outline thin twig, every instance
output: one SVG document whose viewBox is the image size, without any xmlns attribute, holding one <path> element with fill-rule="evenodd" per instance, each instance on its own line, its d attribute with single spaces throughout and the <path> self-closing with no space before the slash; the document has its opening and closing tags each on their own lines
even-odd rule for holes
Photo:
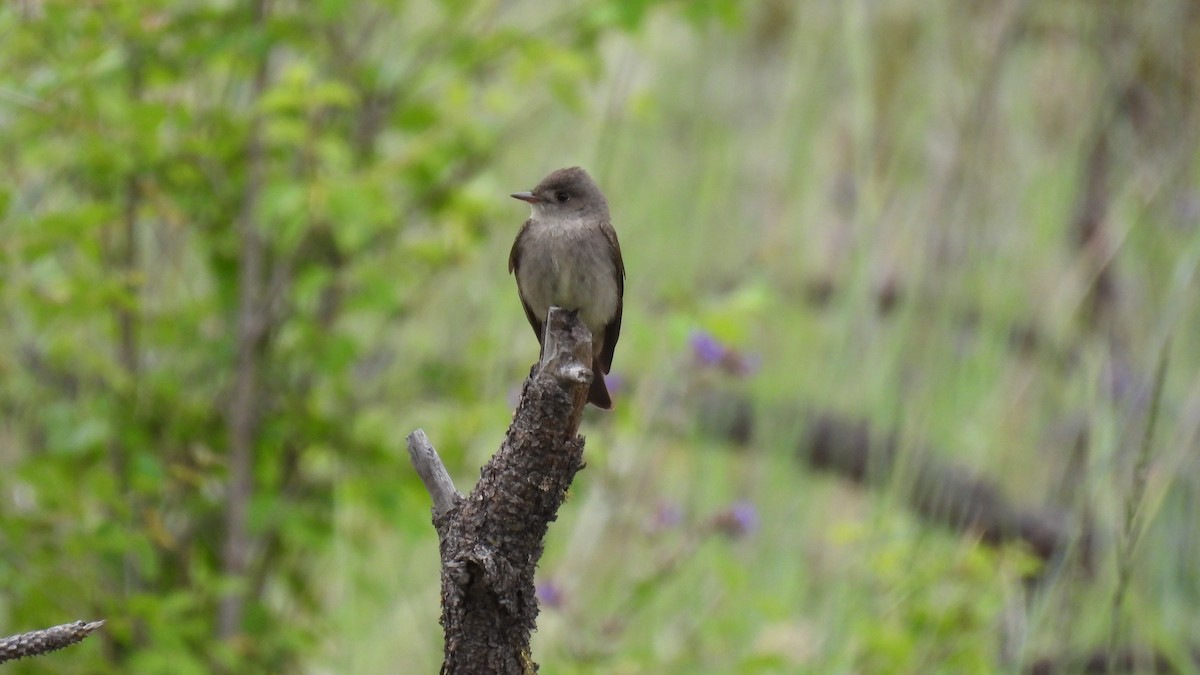
<svg viewBox="0 0 1200 675">
<path fill-rule="evenodd" d="M 418 428 L 407 436 L 407 445 L 411 461 L 422 480 L 433 501 L 433 511 L 435 519 L 443 517 L 459 504 L 463 498 L 462 494 L 457 490 L 445 466 L 423 430 Z"/>
<path fill-rule="evenodd" d="M 28 632 L 3 638 L 0 638 L 0 663 L 44 654 L 61 649 L 81 641 L 104 624 L 103 620 L 88 622 L 80 621 Z"/>
<path fill-rule="evenodd" d="M 232 579 L 241 579 L 247 572 L 252 544 L 248 521 L 250 504 L 254 493 L 254 448 L 258 440 L 261 411 L 261 371 L 268 329 L 263 287 L 266 261 L 265 243 L 257 221 L 265 174 L 265 157 L 262 115 L 256 113 L 250 123 L 246 145 L 247 174 L 237 226 L 241 247 L 237 273 L 238 289 L 236 339 L 236 372 L 227 412 L 229 468 L 225 522 L 226 530 L 221 553 L 221 573 Z M 220 600 L 217 618 L 217 635 L 226 640 L 240 632 L 246 598 L 245 589 L 235 588 L 227 591 Z M 256 102 L 267 88 L 269 77 L 269 50 L 259 54 L 252 85 L 252 94 Z M 255 25 L 261 28 L 267 21 L 269 0 L 258 0 L 253 7 Z"/>
</svg>

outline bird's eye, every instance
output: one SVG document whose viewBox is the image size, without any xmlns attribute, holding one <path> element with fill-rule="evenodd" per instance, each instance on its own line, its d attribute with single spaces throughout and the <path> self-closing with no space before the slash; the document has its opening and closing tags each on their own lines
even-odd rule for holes
<svg viewBox="0 0 1200 675">
<path fill-rule="evenodd" d="M 570 197 L 569 193 L 562 191 L 557 191 L 554 196 L 557 202 L 564 203 L 568 201 Z"/>
</svg>

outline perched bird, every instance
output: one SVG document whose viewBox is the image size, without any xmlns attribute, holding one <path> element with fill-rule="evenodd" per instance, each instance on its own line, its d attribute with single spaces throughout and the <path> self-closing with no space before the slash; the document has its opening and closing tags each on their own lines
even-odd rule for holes
<svg viewBox="0 0 1200 675">
<path fill-rule="evenodd" d="M 609 409 L 613 405 L 603 377 L 610 369 L 621 326 L 625 271 L 617 236 L 611 224 L 607 200 L 587 172 L 577 166 L 555 171 L 542 180 L 532 191 L 515 193 L 510 196 L 531 204 L 532 213 L 516 237 L 509 258 L 509 272 L 515 275 L 518 291 L 527 318 L 541 345 L 544 323 L 551 305 L 574 311 L 592 334 L 593 359 L 593 377 L 587 401 L 600 408 Z"/>
</svg>

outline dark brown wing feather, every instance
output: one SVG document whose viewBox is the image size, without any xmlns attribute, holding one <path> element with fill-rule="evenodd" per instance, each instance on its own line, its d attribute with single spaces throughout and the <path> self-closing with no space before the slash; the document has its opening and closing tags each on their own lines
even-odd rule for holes
<svg viewBox="0 0 1200 675">
<path fill-rule="evenodd" d="M 625 271 L 619 243 L 615 231 L 609 222 L 602 222 L 602 230 L 609 241 L 617 289 L 618 301 L 614 318 L 605 326 L 604 343 L 599 358 L 604 373 L 608 373 L 610 370 L 620 332 L 623 309 L 623 298 L 625 275 Z"/>
<path fill-rule="evenodd" d="M 520 266 L 519 243 L 530 227 L 531 220 L 527 220 L 519 231 L 510 252 L 508 270 L 517 280 L 518 292 L 525 314 L 540 344 L 543 336 L 543 322 L 533 313 L 520 288 L 520 283 L 516 273 Z"/>
<path fill-rule="evenodd" d="M 589 389 L 588 398 L 588 402 L 602 409 L 611 409 L 612 403 L 603 375 L 600 371 L 602 367 L 597 356 L 592 366 L 593 378 Z"/>
</svg>

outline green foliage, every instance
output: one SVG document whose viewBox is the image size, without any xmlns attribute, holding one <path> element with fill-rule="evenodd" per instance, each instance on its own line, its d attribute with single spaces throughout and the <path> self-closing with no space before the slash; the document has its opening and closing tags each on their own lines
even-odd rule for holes
<svg viewBox="0 0 1200 675">
<path fill-rule="evenodd" d="M 478 246 L 490 211 L 471 183 L 490 163 L 518 105 L 578 105 L 582 91 L 601 71 L 596 42 L 613 29 L 636 29 L 650 3 L 614 26 L 575 26 L 542 13 L 554 28 L 540 31 L 514 12 L 483 2 L 431 3 L 168 3 L 146 0 L 99 8 L 69 3 L 10 3 L 0 10 L 0 149 L 4 268 L 0 400 L 5 416 L 0 494 L 5 498 L 2 625 L 47 626 L 70 616 L 104 617 L 105 655 L 76 660 L 87 667 L 29 664 L 55 672 L 140 672 L 293 672 L 324 630 L 318 561 L 330 551 L 338 483 L 393 473 L 395 427 L 354 424 L 404 406 L 437 378 L 419 372 L 379 395 L 394 370 L 374 366 L 413 356 L 379 340 L 404 322 L 425 288 Z M 238 433 L 250 433 L 252 483 L 245 516 L 251 539 L 249 567 L 231 576 L 224 561 L 230 503 L 241 498 L 227 454 Z M 253 352 L 250 431 L 232 428 L 241 356 Z M 213 646 L 218 602 L 233 594 L 246 603 L 231 640 Z M 251 345 L 238 322 L 248 312 L 264 334 Z M 394 486 L 374 480 L 366 493 L 377 504 Z"/>
<path fill-rule="evenodd" d="M 869 603 L 856 609 L 843 626 L 859 670 L 876 673 L 943 672 L 952 673 L 989 673 L 995 671 L 996 645 L 996 623 L 1022 578 L 1038 571 L 1038 561 L 1017 548 L 996 551 L 972 542 L 955 542 L 944 536 L 921 534 L 910 521 L 888 520 L 883 523 L 884 531 L 872 532 L 851 526 L 841 533 L 842 545 L 850 547 L 849 556 L 856 563 L 847 572 L 865 586 Z"/>
<path fill-rule="evenodd" d="M 1198 82 L 1192 58 L 1200 27 L 1184 1 L 1141 6 L 893 0 L 876 3 L 596 0 L 550 6 L 529 1 L 85 2 L 24 1 L 0 5 L 0 633 L 104 617 L 105 631 L 74 650 L 12 666 L 13 672 L 396 672 L 435 672 L 441 656 L 436 548 L 426 496 L 402 452 L 405 433 L 424 426 L 465 490 L 509 423 L 508 399 L 536 353 L 503 263 L 524 211 L 505 196 L 564 164 L 588 165 L 609 194 L 629 273 L 625 323 L 613 373 L 623 380 L 614 414 L 588 416 L 588 463 L 550 535 L 539 579 L 560 590 L 543 608 L 533 655 L 551 673 L 966 673 L 1017 670 L 1038 655 L 1121 640 L 1186 654 L 1200 628 L 1193 415 L 1200 318 L 1196 209 Z M 1097 529 L 1095 568 L 1055 567 L 1033 594 L 1022 581 L 1035 567 L 1019 547 L 996 549 L 919 521 L 891 497 L 806 472 L 790 456 L 810 408 L 843 412 L 899 435 L 903 465 L 918 448 L 992 479 L 1019 505 L 1054 508 Z M 1141 430 L 1140 387 L 1168 333 L 1173 345 L 1156 437 L 1140 489 L 1130 491 L 1129 430 Z M 235 435 L 250 434 L 252 489 L 243 496 L 251 551 L 245 571 L 230 573 L 225 553 L 236 487 Z M 710 389 L 752 398 L 756 436 L 736 449 L 709 430 L 745 411 L 713 413 L 692 397 Z M 1104 186 L 1100 242 L 1081 247 L 1078 226 L 1090 181 Z M 1139 544 L 1117 554 L 1104 546 L 1128 507 L 1139 513 Z M 1091 296 L 1108 265 L 1119 292 L 1107 320 L 1089 319 Z M 237 631 L 219 639 L 222 599 L 245 599 Z M 699 333 L 721 344 L 715 363 L 700 366 L 688 343 Z M 250 380 L 250 431 L 234 429 L 236 390 Z M 1126 599 L 1115 613 L 1111 580 L 1126 567 Z M 1093 175 L 1098 135 L 1110 161 Z M 733 526 L 750 509 L 758 529 Z"/>
</svg>

